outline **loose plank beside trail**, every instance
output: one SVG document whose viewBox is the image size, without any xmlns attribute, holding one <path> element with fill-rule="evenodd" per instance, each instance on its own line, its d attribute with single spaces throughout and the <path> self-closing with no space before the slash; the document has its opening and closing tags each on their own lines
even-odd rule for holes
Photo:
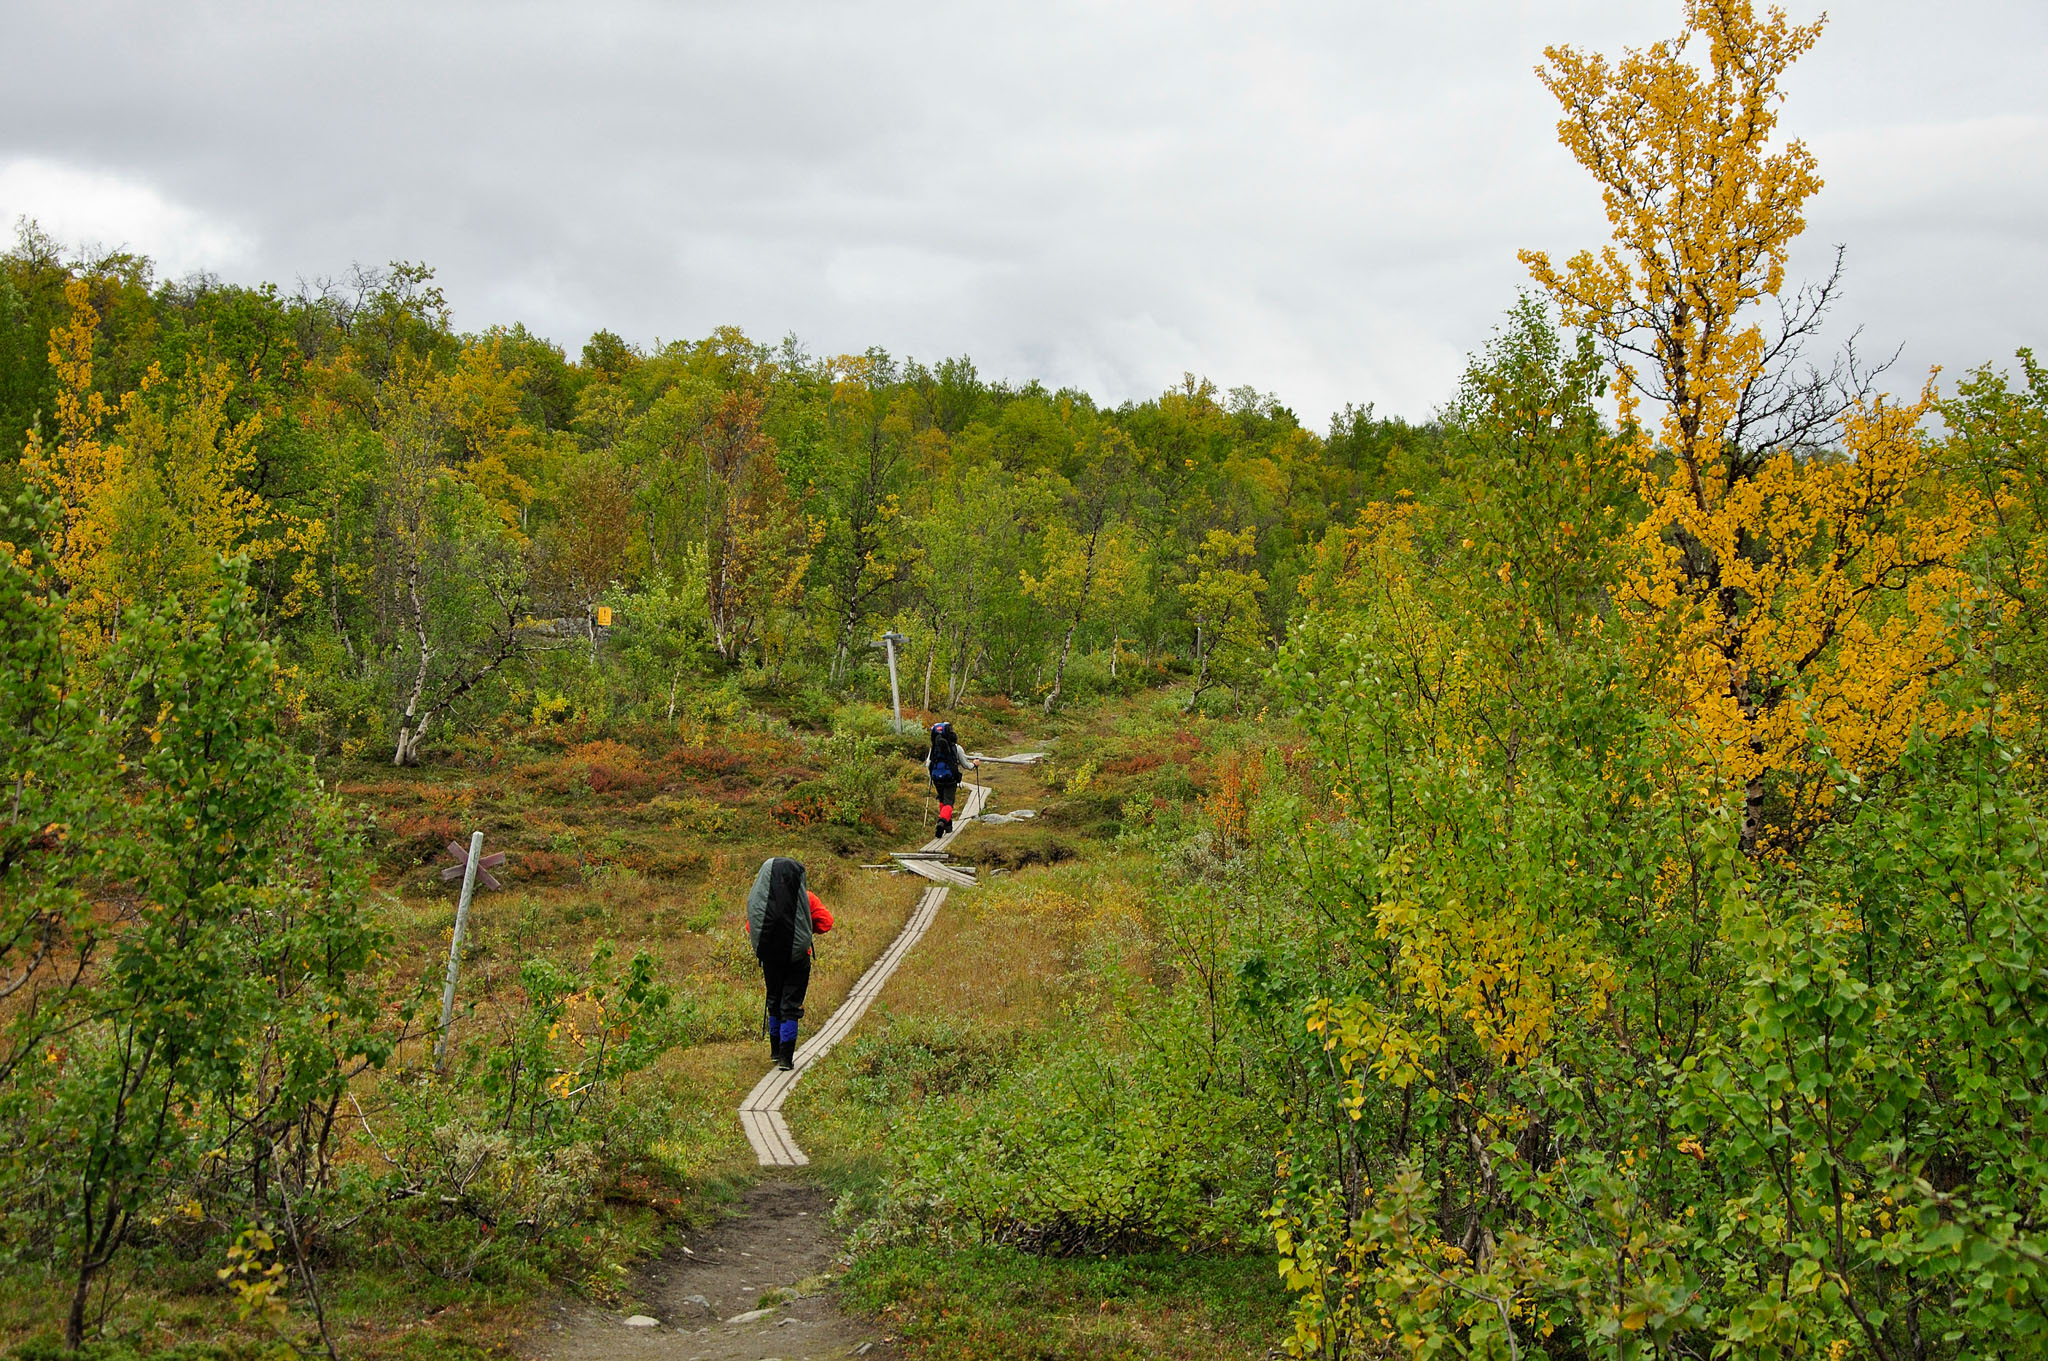
<svg viewBox="0 0 2048 1361">
<path fill-rule="evenodd" d="M 972 886 L 977 882 L 973 874 L 941 863 L 926 861 L 901 861 L 898 867 L 941 884 L 955 886 Z"/>
<path fill-rule="evenodd" d="M 955 877 L 926 888 L 903 931 L 856 983 L 843 1004 L 820 1030 L 798 1047 L 791 1071 L 772 1070 L 755 1086 L 738 1108 L 742 1126 L 762 1166 L 804 1166 L 809 1160 L 792 1137 L 781 1113 L 786 1098 L 808 1069 L 845 1037 L 878 995 L 899 964 L 929 928 L 949 893 L 948 884 L 971 884 L 973 879 L 957 871 L 946 871 Z M 926 843 L 924 851 L 944 851 L 966 823 L 980 812 L 990 793 L 988 786 L 968 785 L 969 797 L 955 831 Z M 906 861 L 901 866 L 937 879 L 940 866 L 928 861 Z"/>
</svg>

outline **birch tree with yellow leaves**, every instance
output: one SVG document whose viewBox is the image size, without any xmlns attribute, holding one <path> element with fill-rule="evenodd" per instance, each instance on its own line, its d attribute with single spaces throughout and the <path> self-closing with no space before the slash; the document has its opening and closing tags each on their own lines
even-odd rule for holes
<svg viewBox="0 0 2048 1361">
<path fill-rule="evenodd" d="M 1754 850 L 1770 821 L 1804 825 L 1827 796 L 1809 752 L 1815 735 L 1854 770 L 1890 761 L 1915 726 L 1946 723 L 1929 681 L 1954 660 L 1941 606 L 1968 588 L 1961 561 L 1972 534 L 1969 515 L 1940 488 L 1920 425 L 1932 402 L 1931 388 L 1904 403 L 1881 395 L 1851 348 L 1825 372 L 1804 362 L 1837 290 L 1839 268 L 1821 284 L 1793 289 L 1787 278 L 1789 248 L 1805 227 L 1805 203 L 1823 184 L 1806 144 L 1778 136 L 1785 74 L 1817 41 L 1822 24 L 1794 25 L 1775 7 L 1760 16 L 1747 0 L 1689 0 L 1680 37 L 1609 60 L 1553 46 L 1539 75 L 1563 108 L 1559 139 L 1600 185 L 1612 239 L 1559 265 L 1540 250 L 1521 257 L 1570 322 L 1597 335 L 1615 366 L 1626 449 L 1645 503 L 1620 601 L 1642 630 L 1704 764 L 1744 792 L 1743 844 Z"/>
<path fill-rule="evenodd" d="M 153 364 L 136 387 L 112 403 L 94 386 L 94 350 L 100 323 L 86 280 L 74 278 L 66 288 L 71 315 L 50 337 L 50 358 L 59 380 L 53 440 L 32 429 L 21 459 L 25 480 L 56 508 L 50 588 L 61 601 L 71 640 L 87 659 L 99 656 L 119 640 L 123 615 L 132 606 L 170 604 L 182 618 L 195 617 L 220 588 L 219 561 L 228 556 L 262 563 L 289 551 L 304 561 L 321 543 L 322 523 L 278 511 L 247 484 L 262 416 L 233 417 L 230 406 L 238 388 L 236 373 L 225 362 L 202 363 L 174 382 Z M 284 614 L 295 614 L 316 582 L 302 566 L 279 605 Z"/>
<path fill-rule="evenodd" d="M 113 408 L 93 385 L 93 344 L 99 321 L 84 279 L 72 279 L 65 289 L 71 317 L 50 335 L 49 357 L 59 383 L 55 399 L 55 440 L 46 440 L 39 429 L 32 429 L 21 459 L 25 481 L 53 504 L 56 513 L 50 532 L 50 590 L 64 602 L 66 626 L 78 643 L 95 652 L 112 639 L 120 610 L 105 580 L 105 562 L 114 538 L 114 508 L 126 462 L 124 450 L 108 438 L 106 427 Z"/>
</svg>

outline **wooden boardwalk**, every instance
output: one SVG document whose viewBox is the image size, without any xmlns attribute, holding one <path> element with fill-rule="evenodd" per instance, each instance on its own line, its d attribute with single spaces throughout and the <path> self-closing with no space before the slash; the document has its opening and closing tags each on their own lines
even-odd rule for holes
<svg viewBox="0 0 2048 1361">
<path fill-rule="evenodd" d="M 925 890 L 903 931 L 859 979 L 844 1002 L 825 1025 L 798 1047 L 791 1071 L 772 1070 L 760 1080 L 739 1107 L 740 1120 L 761 1166 L 806 1166 L 808 1159 L 791 1135 L 781 1112 L 785 1100 L 807 1071 L 852 1030 L 904 958 L 928 930 L 951 890 L 943 884 L 934 884 Z M 991 791 L 986 785 L 963 785 L 970 792 L 953 832 L 924 844 L 921 850 L 944 851 L 968 819 L 980 813 Z M 902 868 L 915 869 L 915 861 Z"/>
</svg>

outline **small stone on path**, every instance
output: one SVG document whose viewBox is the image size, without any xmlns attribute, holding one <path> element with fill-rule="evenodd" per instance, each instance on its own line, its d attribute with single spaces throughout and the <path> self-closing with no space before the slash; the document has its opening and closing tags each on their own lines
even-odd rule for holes
<svg viewBox="0 0 2048 1361">
<path fill-rule="evenodd" d="M 660 1322 L 655 1318 L 642 1314 L 635 1314 L 624 1319 L 623 1323 L 625 1327 L 639 1328 L 658 1327 Z"/>
<path fill-rule="evenodd" d="M 741 1324 L 750 1323 L 770 1315 L 776 1312 L 775 1307 L 751 1310 L 724 1320 L 727 1324 Z"/>
</svg>

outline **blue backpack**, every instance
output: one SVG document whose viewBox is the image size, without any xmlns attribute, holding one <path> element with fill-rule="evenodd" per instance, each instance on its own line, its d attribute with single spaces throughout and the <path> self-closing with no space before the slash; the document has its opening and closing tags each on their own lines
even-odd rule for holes
<svg viewBox="0 0 2048 1361">
<path fill-rule="evenodd" d="M 928 760 L 928 766 L 931 776 L 936 780 L 955 778 L 960 774 L 958 749 L 949 724 L 942 722 L 930 729 L 931 748 Z"/>
</svg>

